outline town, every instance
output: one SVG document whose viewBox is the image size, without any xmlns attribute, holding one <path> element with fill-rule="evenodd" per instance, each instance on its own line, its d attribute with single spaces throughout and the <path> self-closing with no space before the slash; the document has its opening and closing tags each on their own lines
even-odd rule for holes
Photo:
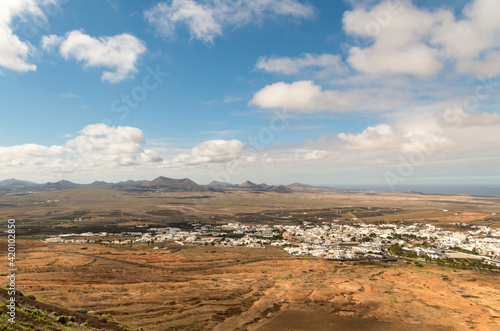
<svg viewBox="0 0 500 331">
<path fill-rule="evenodd" d="M 338 220 L 316 224 L 304 221 L 301 225 L 247 225 L 234 222 L 221 225 L 212 225 L 196 223 L 189 223 L 189 228 L 167 227 L 158 228 L 145 225 L 138 226 L 137 231 L 110 233 L 106 232 L 94 233 L 90 232 L 79 234 L 69 233 L 47 238 L 44 242 L 51 243 L 100 244 L 105 245 L 131 245 L 141 243 L 150 244 L 152 249 L 159 249 L 158 243 L 171 243 L 194 246 L 209 245 L 217 247 L 237 247 L 264 248 L 268 245 L 281 247 L 290 254 L 301 256 L 312 256 L 338 260 L 374 260 L 397 256 L 412 257 L 419 260 L 464 260 L 500 268 L 500 230 L 484 226 L 460 224 L 461 232 L 442 229 L 430 224 L 417 223 L 409 224 L 388 223 L 384 224 L 366 224 L 362 222 L 340 225 Z"/>
</svg>

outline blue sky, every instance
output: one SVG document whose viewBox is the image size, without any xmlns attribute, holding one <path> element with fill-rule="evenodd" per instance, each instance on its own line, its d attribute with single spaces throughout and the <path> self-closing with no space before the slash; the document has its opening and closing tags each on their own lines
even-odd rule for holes
<svg viewBox="0 0 500 331">
<path fill-rule="evenodd" d="M 498 111 L 500 80 L 500 24 L 494 14 L 500 12 L 500 3 L 493 0 L 453 1 L 312 1 L 290 0 L 219 1 L 207 0 L 126 1 L 6 0 L 0 4 L 0 162 L 0 179 L 15 177 L 41 182 L 67 179 L 79 182 L 98 180 L 152 179 L 157 176 L 189 177 L 203 184 L 215 179 L 238 183 L 247 180 L 283 185 L 296 181 L 323 185 L 380 184 L 395 189 L 402 184 L 500 184 L 500 115 Z"/>
</svg>

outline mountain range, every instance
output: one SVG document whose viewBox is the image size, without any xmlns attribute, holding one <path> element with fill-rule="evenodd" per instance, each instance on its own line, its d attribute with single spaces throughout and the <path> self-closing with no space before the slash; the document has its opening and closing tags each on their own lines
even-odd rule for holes
<svg viewBox="0 0 500 331">
<path fill-rule="evenodd" d="M 49 182 L 42 184 L 29 181 L 15 179 L 13 178 L 0 181 L 0 189 L 5 190 L 18 190 L 22 189 L 37 190 L 60 190 L 84 187 L 97 187 L 101 188 L 122 187 L 136 187 L 139 189 L 156 189 L 160 188 L 182 190 L 190 190 L 221 189 L 253 190 L 260 191 L 266 191 L 282 193 L 291 193 L 295 190 L 308 189 L 313 189 L 317 187 L 299 183 L 294 183 L 286 186 L 282 185 L 273 186 L 263 183 L 257 184 L 248 180 L 240 184 L 233 184 L 225 182 L 213 181 L 206 185 L 200 185 L 188 178 L 176 179 L 160 176 L 151 181 L 141 180 L 130 180 L 113 183 L 102 181 L 95 181 L 90 184 L 80 184 L 65 180 L 61 180 L 57 182 Z"/>
<path fill-rule="evenodd" d="M 38 185 L 37 183 L 28 181 L 13 179 L 6 179 L 8 180 L 4 180 L 0 181 L 0 187 L 24 187 Z"/>
<path fill-rule="evenodd" d="M 49 182 L 42 184 L 37 183 L 29 181 L 20 180 L 14 179 L 8 179 L 0 181 L 0 188 L 7 189 L 26 189 L 49 190 L 56 190 L 69 189 L 81 187 L 112 187 L 135 186 L 140 185 L 147 181 L 144 180 L 136 181 L 131 180 L 112 183 L 101 181 L 95 181 L 90 184 L 80 184 L 74 183 L 70 181 L 65 180 L 61 180 L 57 182 Z"/>
</svg>

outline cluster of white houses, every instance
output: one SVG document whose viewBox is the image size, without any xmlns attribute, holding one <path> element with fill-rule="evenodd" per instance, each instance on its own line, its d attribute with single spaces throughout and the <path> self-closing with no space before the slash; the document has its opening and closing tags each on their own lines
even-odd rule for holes
<svg viewBox="0 0 500 331">
<path fill-rule="evenodd" d="M 204 225 L 196 223 L 188 230 L 173 227 L 157 228 L 148 228 L 146 232 L 98 233 L 68 234 L 46 239 L 46 242 L 118 244 L 148 243 L 153 244 L 163 242 L 175 242 L 182 245 L 207 245 L 227 247 L 235 247 L 240 246 L 256 248 L 263 248 L 267 245 L 282 246 L 289 254 L 317 256 L 335 259 L 383 258 L 388 252 L 387 248 L 395 244 L 401 245 L 405 251 L 427 256 L 431 258 L 459 258 L 454 252 L 458 250 L 475 253 L 461 256 L 479 259 L 493 265 L 500 266 L 500 231 L 486 226 L 471 226 L 463 224 L 466 228 L 460 232 L 448 231 L 429 224 L 383 224 L 379 225 L 359 223 L 342 225 L 335 221 L 316 224 L 305 222 L 301 225 L 248 225 L 237 223 L 230 223 L 222 225 Z M 102 240 L 90 239 L 84 237 L 102 237 Z"/>
</svg>

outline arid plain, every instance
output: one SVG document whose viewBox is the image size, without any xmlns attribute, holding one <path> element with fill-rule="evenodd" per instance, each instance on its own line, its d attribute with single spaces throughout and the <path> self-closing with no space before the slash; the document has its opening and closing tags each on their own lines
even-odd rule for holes
<svg viewBox="0 0 500 331">
<path fill-rule="evenodd" d="M 386 193 L 355 191 L 326 191 L 322 190 L 300 191 L 288 194 L 254 191 L 226 191 L 188 192 L 184 191 L 172 192 L 132 192 L 122 189 L 100 188 L 79 188 L 58 191 L 44 192 L 19 196 L 0 196 L 0 217 L 24 220 L 32 225 L 47 224 L 57 225 L 61 223 L 73 226 L 72 220 L 79 215 L 90 217 L 103 217 L 105 222 L 123 221 L 142 222 L 146 219 L 152 222 L 158 221 L 162 222 L 171 220 L 160 215 L 148 214 L 148 211 L 163 210 L 176 210 L 185 215 L 184 219 L 197 219 L 210 220 L 211 216 L 232 220 L 234 215 L 245 213 L 256 213 L 306 209 L 313 210 L 343 208 L 388 208 L 399 209 L 398 212 L 379 217 L 371 217 L 365 221 L 376 220 L 391 220 L 403 219 L 410 221 L 421 221 L 436 220 L 446 224 L 452 222 L 481 220 L 495 213 L 500 214 L 500 197 L 475 197 L 460 195 L 426 195 L 415 193 Z M 455 211 L 443 214 L 443 210 Z M 495 221 L 490 224 L 495 226 Z"/>
<path fill-rule="evenodd" d="M 457 227 L 456 223 L 486 224 L 496 228 L 500 224 L 493 214 L 500 211 L 500 198 L 430 195 L 411 193 L 324 192 L 305 191 L 288 194 L 245 191 L 206 192 L 131 192 L 115 189 L 81 188 L 69 190 L 1 197 L 0 218 L 16 218 L 19 234 L 17 248 L 18 288 L 27 294 L 33 294 L 40 300 L 72 309 L 85 309 L 103 314 L 111 314 L 115 320 L 127 325 L 150 330 L 350 330 L 500 330 L 500 285 L 498 273 L 480 271 L 456 270 L 431 263 L 418 267 L 407 261 L 359 263 L 332 261 L 311 257 L 294 257 L 276 246 L 263 249 L 182 246 L 170 243 L 160 243 L 154 251 L 151 245 L 48 244 L 40 241 L 48 235 L 74 232 L 103 230 L 114 231 L 142 224 L 166 226 L 189 221 L 221 223 L 235 221 L 253 223 L 280 222 L 285 224 L 294 220 L 275 219 L 270 221 L 265 218 L 284 211 L 313 221 L 337 209 L 345 208 L 341 221 L 347 225 L 354 216 L 365 222 L 393 221 L 406 222 L 428 222 L 442 226 Z M 384 208 L 388 212 L 375 216 L 367 213 L 367 208 Z M 73 221 L 82 215 L 96 219 L 83 222 Z"/>
</svg>

